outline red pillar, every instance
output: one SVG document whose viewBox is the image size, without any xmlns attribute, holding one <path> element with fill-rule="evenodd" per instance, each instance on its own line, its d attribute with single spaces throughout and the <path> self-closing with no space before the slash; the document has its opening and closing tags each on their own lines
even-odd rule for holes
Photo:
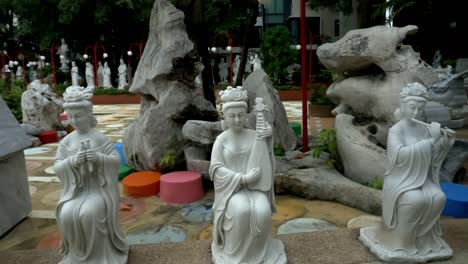
<svg viewBox="0 0 468 264">
<path fill-rule="evenodd" d="M 301 56 L 301 75 L 302 97 L 302 132 L 303 142 L 302 151 L 304 152 L 308 151 L 308 126 L 307 97 L 307 65 L 306 50 L 307 52 L 306 41 L 307 36 L 306 33 L 306 28 L 305 5 L 305 0 L 301 0 L 300 15 L 300 27 L 301 31 L 300 34 Z"/>
</svg>

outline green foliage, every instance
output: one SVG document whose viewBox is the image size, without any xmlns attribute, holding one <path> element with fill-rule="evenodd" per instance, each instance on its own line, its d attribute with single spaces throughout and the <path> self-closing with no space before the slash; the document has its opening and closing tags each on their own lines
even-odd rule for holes
<svg viewBox="0 0 468 264">
<path fill-rule="evenodd" d="M 5 81 L 2 79 L 0 79 L 0 92 L 3 99 L 17 120 L 21 123 L 22 121 L 21 97 L 24 90 L 24 84 L 20 81 L 12 81 L 10 89 L 7 90 Z"/>
<path fill-rule="evenodd" d="M 324 7 L 336 12 L 342 12 L 346 15 L 348 15 L 352 13 L 353 9 L 352 0 L 308 0 L 309 7 L 312 9 L 317 9 L 321 7 Z"/>
<path fill-rule="evenodd" d="M 95 90 L 94 91 L 94 95 L 115 95 L 128 94 L 133 95 L 126 89 L 120 90 L 116 88 L 110 88 L 106 89 L 100 88 Z"/>
<path fill-rule="evenodd" d="M 324 84 L 320 84 L 314 86 L 312 94 L 309 100 L 311 104 L 322 105 L 333 105 L 334 103 L 326 96 L 327 86 L 323 85 Z"/>
<path fill-rule="evenodd" d="M 384 180 L 380 178 L 375 178 L 374 181 L 369 183 L 368 186 L 370 187 L 378 190 L 382 190 L 383 188 Z"/>
<path fill-rule="evenodd" d="M 328 158 L 327 163 L 330 168 L 334 168 L 340 172 L 343 172 L 343 166 L 339 157 L 337 146 L 336 135 L 336 131 L 333 127 L 333 129 L 322 129 L 319 134 L 312 143 L 313 150 L 312 155 L 315 158 L 319 158 L 323 152 L 330 153 Z"/>
<path fill-rule="evenodd" d="M 288 74 L 287 70 L 287 66 L 297 62 L 299 56 L 299 51 L 295 49 L 291 49 L 290 34 L 288 28 L 281 26 L 270 27 L 265 33 L 263 41 L 260 48 L 260 54 L 265 71 L 269 74 L 270 78 L 276 83 L 285 80 Z"/>
<path fill-rule="evenodd" d="M 281 146 L 280 144 L 274 144 L 273 148 L 274 152 L 274 155 L 279 156 L 285 156 L 285 151 Z"/>
<path fill-rule="evenodd" d="M 319 82 L 323 83 L 328 84 L 332 83 L 337 77 L 337 73 L 334 71 L 326 68 L 322 68 L 319 72 L 314 78 L 314 82 Z"/>
<path fill-rule="evenodd" d="M 447 59 L 443 59 L 441 62 L 441 66 L 443 67 L 447 67 L 449 65 L 453 67 L 451 68 L 455 68 L 456 66 L 457 61 L 456 59 L 448 58 Z"/>
<path fill-rule="evenodd" d="M 171 150 L 162 156 L 162 157 L 160 161 L 160 166 L 163 167 L 167 168 L 171 168 L 175 166 L 176 152 L 177 151 Z"/>
</svg>

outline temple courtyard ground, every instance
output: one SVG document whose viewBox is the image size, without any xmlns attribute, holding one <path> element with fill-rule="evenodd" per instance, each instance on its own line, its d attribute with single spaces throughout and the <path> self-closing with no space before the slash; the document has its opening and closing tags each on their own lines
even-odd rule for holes
<svg viewBox="0 0 468 264">
<path fill-rule="evenodd" d="M 210 263 L 210 241 L 212 237 L 212 213 L 213 193 L 212 189 L 207 189 L 204 199 L 191 204 L 181 205 L 168 204 L 159 200 L 159 196 L 140 198 L 132 198 L 121 194 L 120 224 L 131 247 L 129 263 Z M 284 241 L 289 263 L 381 263 L 357 240 L 359 227 L 378 224 L 381 218 L 336 202 L 308 200 L 292 196 L 281 195 L 276 197 L 278 212 L 273 218 L 272 234 L 277 235 Z M 53 143 L 25 150 L 25 154 L 33 211 L 28 217 L 0 239 L 0 263 L 58 263 L 59 235 L 55 218 L 55 209 L 62 187 L 52 167 L 58 144 Z M 94 113 L 98 120 L 98 128 L 114 142 L 121 142 L 123 130 L 138 117 L 139 105 L 95 105 Z M 455 258 L 440 263 L 467 263 L 468 255 L 468 219 L 452 219 L 448 217 L 442 217 L 444 236 L 455 252 Z M 309 117 L 309 135 L 317 135 L 322 128 L 333 128 L 334 118 Z M 295 101 L 284 102 L 290 122 L 302 122 L 301 102 Z M 468 128 L 458 130 L 457 138 L 468 138 Z"/>
</svg>

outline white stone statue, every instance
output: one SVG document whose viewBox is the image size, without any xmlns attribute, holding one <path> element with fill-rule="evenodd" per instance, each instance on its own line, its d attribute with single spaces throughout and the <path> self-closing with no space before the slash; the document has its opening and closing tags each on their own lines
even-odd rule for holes
<svg viewBox="0 0 468 264">
<path fill-rule="evenodd" d="M 101 61 L 99 61 L 98 64 L 97 72 L 98 80 L 99 83 L 98 84 L 99 87 L 103 87 L 104 77 L 104 69 L 103 65 Z"/>
<path fill-rule="evenodd" d="M 127 80 L 127 67 L 123 59 L 120 59 L 120 64 L 118 68 L 118 77 L 119 75 L 118 82 L 118 89 L 122 90 L 123 89 L 128 85 Z"/>
<path fill-rule="evenodd" d="M 253 60 L 253 71 L 260 69 L 262 69 L 260 57 L 259 59 L 258 54 L 255 54 L 255 56 Z"/>
<path fill-rule="evenodd" d="M 251 73 L 252 71 L 253 61 L 253 57 L 251 56 L 249 56 L 249 58 L 246 63 L 245 70 L 246 73 Z"/>
<path fill-rule="evenodd" d="M 442 58 L 440 51 L 441 50 L 437 50 L 434 55 L 432 65 L 432 67 L 436 69 L 436 68 L 440 68 L 441 66 L 441 56 Z"/>
<path fill-rule="evenodd" d="M 230 81 L 235 82 L 237 78 L 238 70 L 239 72 L 240 62 L 240 56 L 238 55 L 237 54 L 232 65 L 233 75 L 233 80 Z"/>
<path fill-rule="evenodd" d="M 209 172 L 211 178 L 214 182 L 215 196 L 213 207 L 214 215 L 213 240 L 211 248 L 213 262 L 218 264 L 243 263 L 286 263 L 286 257 L 283 244 L 280 240 L 273 239 L 271 235 L 272 220 L 271 215 L 276 212 L 273 184 L 274 160 L 271 142 L 272 138 L 272 128 L 263 118 L 264 105 L 261 98 L 257 98 L 257 124 L 256 131 L 244 128 L 247 114 L 247 92 L 241 87 L 234 88 L 229 87 L 220 94 L 223 103 L 224 123 L 229 128 L 217 137 L 213 147 Z"/>
<path fill-rule="evenodd" d="M 84 88 L 77 86 L 72 86 L 67 88 L 64 94 L 64 107 L 72 126 L 76 129 L 62 140 L 58 148 L 54 168 L 63 185 L 63 191 L 57 206 L 57 221 L 61 237 L 61 247 L 60 252 L 63 256 L 60 264 L 91 263 L 126 263 L 127 261 L 129 247 L 119 226 L 118 214 L 119 210 L 118 172 L 120 164 L 119 154 L 115 149 L 113 143 L 102 133 L 96 129 L 96 120 L 92 113 L 92 103 L 90 102 L 93 92 L 92 88 Z"/>
<path fill-rule="evenodd" d="M 443 259 L 451 257 L 453 253 L 449 246 L 442 238 L 442 232 L 439 220 L 446 198 L 439 185 L 439 171 L 444 158 L 454 142 L 455 132 L 446 128 L 441 128 L 439 123 L 435 122 L 428 124 L 418 120 L 421 116 L 426 103 L 426 97 L 427 89 L 419 83 L 411 83 L 402 89 L 401 96 L 401 106 L 396 115 L 400 115 L 400 120 L 390 128 L 388 136 L 387 153 L 389 164 L 384 180 L 382 205 L 383 213 L 383 221 L 382 226 L 361 228 L 360 233 L 360 238 L 369 249 L 382 260 L 393 262 L 424 262 L 436 259 Z"/>
<path fill-rule="evenodd" d="M 23 78 L 23 69 L 22 67 L 18 65 L 17 67 L 16 74 L 16 80 L 22 80 Z"/>
<path fill-rule="evenodd" d="M 219 64 L 218 64 L 220 81 L 221 83 L 225 83 L 228 82 L 228 69 L 229 65 L 226 63 L 224 58 L 221 58 L 221 60 Z"/>
<path fill-rule="evenodd" d="M 65 39 L 63 38 L 62 37 L 61 42 L 62 43 L 59 50 L 57 54 L 61 55 L 60 56 L 61 69 L 63 72 L 67 72 L 69 71 L 68 62 L 68 46 L 65 42 Z"/>
<path fill-rule="evenodd" d="M 93 87 L 95 86 L 94 81 L 94 76 L 93 67 L 90 62 L 86 62 L 85 75 L 86 79 L 87 87 Z"/>
<path fill-rule="evenodd" d="M 108 66 L 108 64 L 106 61 L 104 64 L 102 75 L 103 73 L 103 80 L 102 87 L 107 88 L 112 88 L 111 79 L 111 70 Z"/>
<path fill-rule="evenodd" d="M 79 86 L 78 82 L 79 76 L 79 71 L 77 66 L 76 65 L 75 61 L 72 61 L 71 73 L 72 85 L 73 86 Z"/>
</svg>

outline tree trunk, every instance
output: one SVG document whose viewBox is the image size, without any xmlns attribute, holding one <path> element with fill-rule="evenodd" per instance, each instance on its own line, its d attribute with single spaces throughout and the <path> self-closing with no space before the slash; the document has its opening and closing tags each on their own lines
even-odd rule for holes
<svg viewBox="0 0 468 264">
<path fill-rule="evenodd" d="M 248 57 L 249 41 L 249 34 L 253 31 L 257 16 L 258 16 L 258 1 L 256 0 L 252 0 L 254 1 L 250 1 L 250 5 L 249 5 L 248 9 L 250 13 L 249 21 L 244 31 L 243 42 L 241 54 L 241 60 L 239 66 L 238 73 L 235 82 L 235 86 L 240 86 L 242 85 L 243 77 L 245 71 L 245 67 L 247 62 Z"/>
</svg>

